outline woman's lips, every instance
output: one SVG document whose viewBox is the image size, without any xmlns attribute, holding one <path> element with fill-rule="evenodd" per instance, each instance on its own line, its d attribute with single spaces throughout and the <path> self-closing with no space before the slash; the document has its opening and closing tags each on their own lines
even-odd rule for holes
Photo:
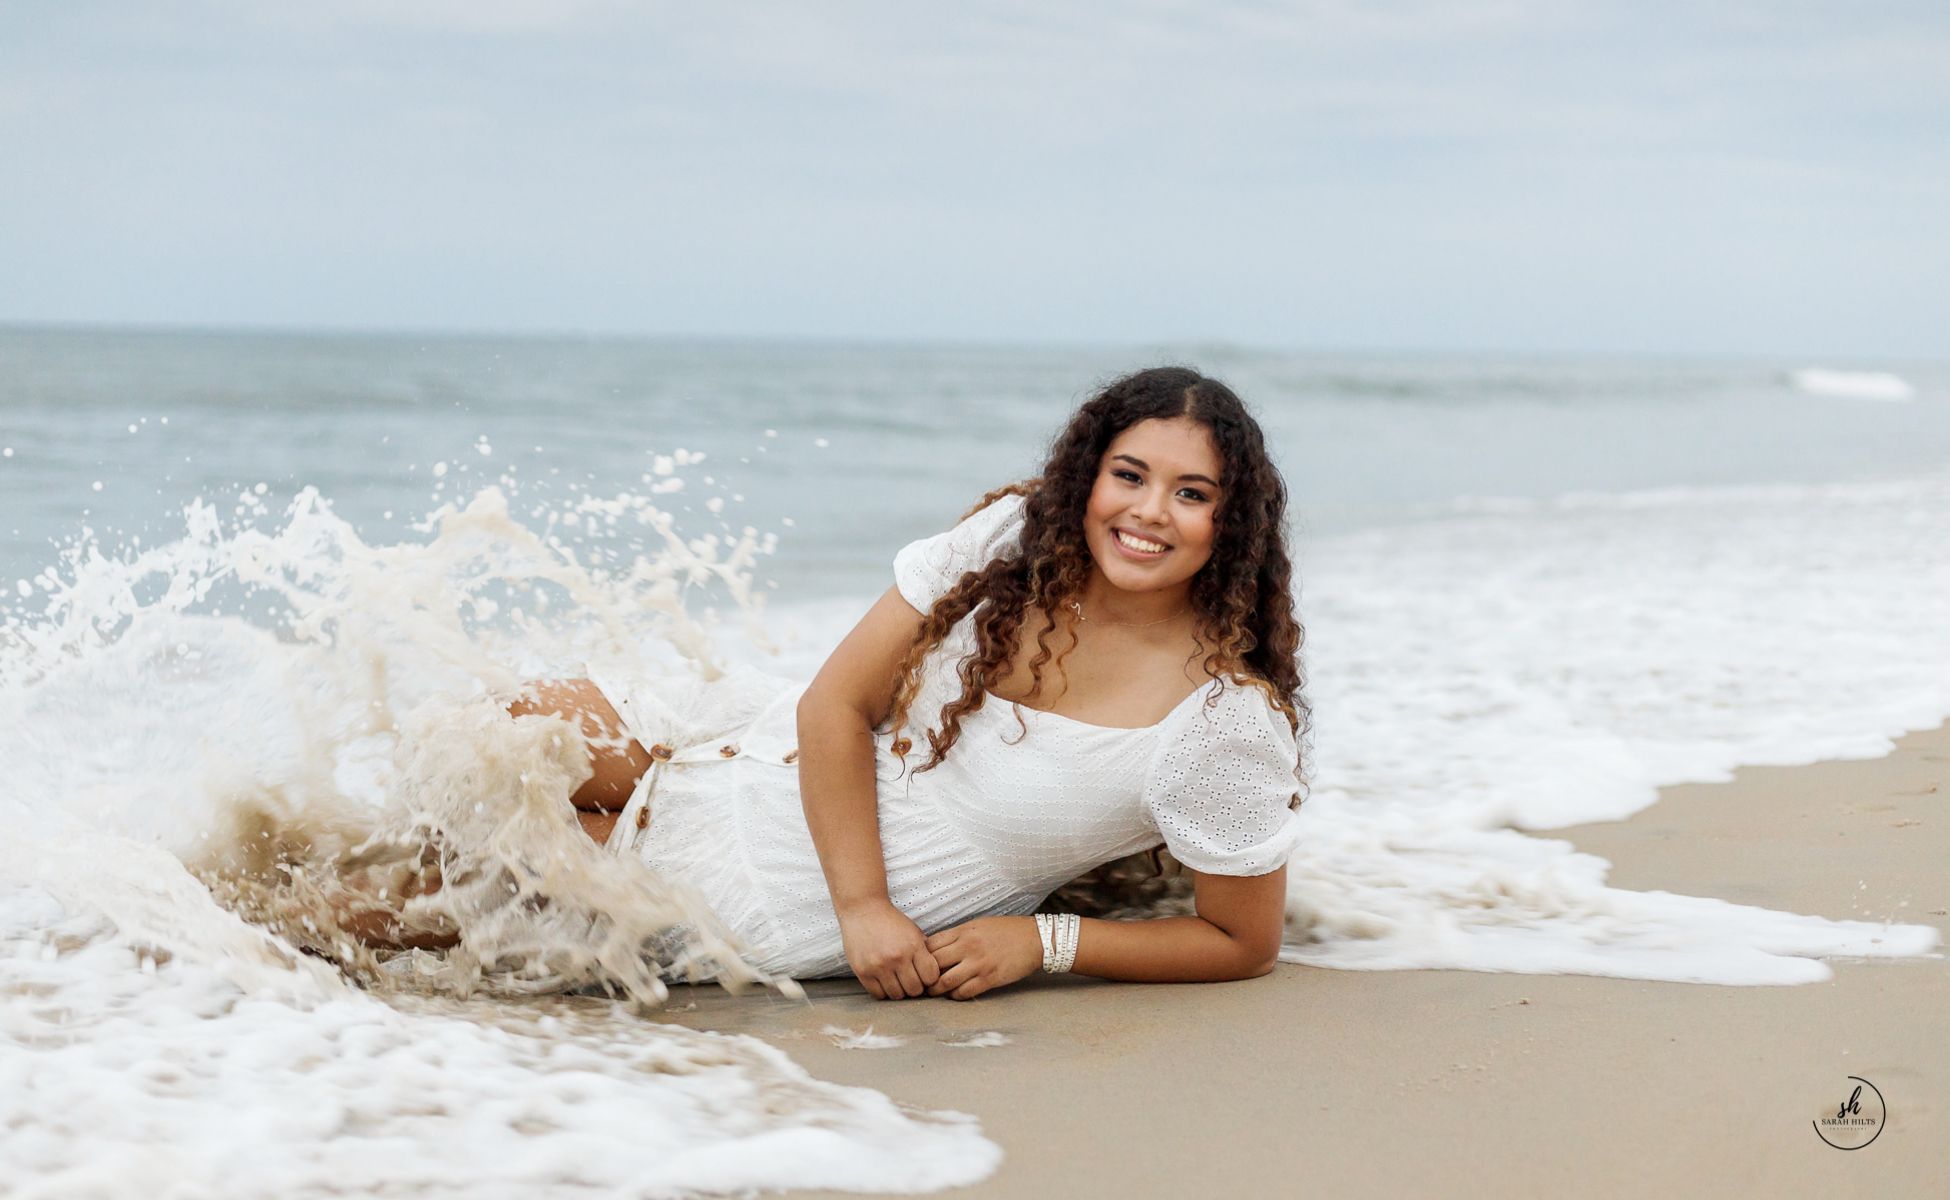
<svg viewBox="0 0 1950 1200">
<path fill-rule="evenodd" d="M 1112 536 L 1120 548 L 1133 555 L 1148 558 L 1160 557 L 1170 549 L 1169 545 L 1120 529 L 1115 529 Z"/>
</svg>

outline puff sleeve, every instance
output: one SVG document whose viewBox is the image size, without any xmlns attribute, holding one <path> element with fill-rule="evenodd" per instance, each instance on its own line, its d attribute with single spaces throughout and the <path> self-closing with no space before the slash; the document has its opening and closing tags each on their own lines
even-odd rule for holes
<svg viewBox="0 0 1950 1200">
<path fill-rule="evenodd" d="M 966 573 L 984 568 L 999 557 L 1020 555 L 1024 497 L 1012 495 L 1001 498 L 944 533 L 913 542 L 902 549 L 894 559 L 895 584 L 903 597 L 918 611 L 927 613 L 938 599 L 958 583 Z"/>
<path fill-rule="evenodd" d="M 1284 865 L 1299 841 L 1301 824 L 1290 805 L 1298 790 L 1299 749 L 1289 723 L 1258 687 L 1217 681 L 1201 694 L 1206 698 L 1185 706 L 1161 745 L 1144 787 L 1144 803 L 1168 849 L 1183 865 L 1208 874 L 1244 876 L 1267 874 Z M 1208 703 L 1213 689 L 1219 690 L 1216 702 Z"/>
</svg>

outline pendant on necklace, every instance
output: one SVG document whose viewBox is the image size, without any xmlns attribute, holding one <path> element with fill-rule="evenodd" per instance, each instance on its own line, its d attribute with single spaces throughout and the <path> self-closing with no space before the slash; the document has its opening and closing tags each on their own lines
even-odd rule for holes
<svg viewBox="0 0 1950 1200">
<path fill-rule="evenodd" d="M 1184 615 L 1188 610 L 1184 610 L 1150 622 L 1140 623 L 1109 621 L 1093 621 L 1084 615 L 1079 601 L 1074 600 L 1068 605 L 1080 622 L 1100 625 L 1142 629 L 1165 623 Z"/>
</svg>

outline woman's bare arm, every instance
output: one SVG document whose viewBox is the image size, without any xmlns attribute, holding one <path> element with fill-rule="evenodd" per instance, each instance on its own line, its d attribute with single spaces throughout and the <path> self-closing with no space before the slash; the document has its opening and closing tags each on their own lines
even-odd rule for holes
<svg viewBox="0 0 1950 1200">
<path fill-rule="evenodd" d="M 1083 920 L 1073 971 L 1102 978 L 1138 982 L 1213 982 L 1249 978 L 1269 973 L 1277 960 L 1284 924 L 1286 873 L 1284 867 L 1263 876 L 1233 877 L 1194 872 L 1196 916 L 1139 921 Z M 942 972 L 928 993 L 966 999 L 1027 976 L 1042 965 L 1042 945 L 1033 917 L 989 917 L 940 932 L 927 941 Z"/>
<path fill-rule="evenodd" d="M 873 731 L 887 715 L 898 668 L 918 630 L 923 616 L 890 587 L 828 659 L 798 704 L 799 776 L 803 808 L 841 927 L 848 964 L 870 993 L 883 1000 L 919 996 L 939 978 L 937 964 L 920 929 L 890 902 L 878 822 Z"/>
</svg>

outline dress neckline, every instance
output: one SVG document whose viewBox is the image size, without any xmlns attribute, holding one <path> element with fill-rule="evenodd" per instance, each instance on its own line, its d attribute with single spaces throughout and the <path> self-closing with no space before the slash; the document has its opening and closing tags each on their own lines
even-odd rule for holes
<svg viewBox="0 0 1950 1200">
<path fill-rule="evenodd" d="M 1168 723 L 1194 699 L 1206 693 L 1213 684 L 1222 684 L 1220 679 L 1214 678 L 1197 686 L 1156 723 L 1144 726 L 1108 726 L 1085 721 L 1050 710 L 1038 709 L 1018 701 L 1011 701 L 985 690 L 986 698 L 1039 716 L 1051 718 L 1087 729 L 1111 732 L 1144 732 L 1159 729 Z"/>
</svg>

